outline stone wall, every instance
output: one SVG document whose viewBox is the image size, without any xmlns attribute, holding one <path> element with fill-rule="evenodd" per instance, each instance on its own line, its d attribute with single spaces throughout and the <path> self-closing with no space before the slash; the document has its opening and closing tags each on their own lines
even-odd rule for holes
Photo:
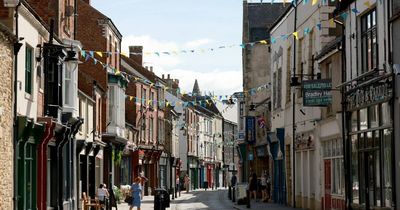
<svg viewBox="0 0 400 210">
<path fill-rule="evenodd" d="M 12 78 L 13 56 L 12 45 L 10 40 L 8 34 L 0 30 L 0 103 L 0 166 L 0 186 L 2 186 L 2 190 L 0 190 L 0 209 L 13 209 L 13 200 L 12 202 L 13 194 L 13 146 L 12 129 L 13 125 L 12 96 Z"/>
</svg>

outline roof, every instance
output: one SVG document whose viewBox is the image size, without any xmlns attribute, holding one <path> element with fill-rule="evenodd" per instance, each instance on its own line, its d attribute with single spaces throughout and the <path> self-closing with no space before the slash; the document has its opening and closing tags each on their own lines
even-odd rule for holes
<svg viewBox="0 0 400 210">
<path fill-rule="evenodd" d="M 321 50 L 319 54 L 315 57 L 315 60 L 319 60 L 320 59 L 324 56 L 336 49 L 337 49 L 341 42 L 342 38 L 340 35 L 339 37 L 338 37 L 325 45 Z"/>
<path fill-rule="evenodd" d="M 126 56 L 121 54 L 121 59 L 124 61 L 133 68 L 145 77 L 150 81 L 154 83 L 156 83 L 156 80 L 157 76 L 152 72 L 148 70 L 144 67 L 132 59 Z M 127 69 L 123 68 L 122 69 L 123 71 L 127 71 Z"/>
<path fill-rule="evenodd" d="M 190 96 L 186 94 L 184 95 L 182 95 L 182 100 L 188 102 L 198 101 L 199 103 L 201 100 L 201 104 L 195 103 L 196 104 L 190 103 L 195 110 L 196 110 L 203 113 L 208 115 L 211 117 L 218 116 L 223 117 L 214 103 L 207 103 L 204 101 L 208 100 L 212 100 L 211 97 L 207 96 Z"/>
<path fill-rule="evenodd" d="M 102 19 L 107 20 L 110 26 L 119 38 L 122 39 L 122 35 L 121 33 L 111 19 L 99 11 L 83 0 L 81 0 L 79 1 L 80 5 L 78 6 L 82 6 L 87 8 L 88 9 L 92 10 L 93 12 L 98 14 L 99 18 L 104 18 Z M 83 14 L 78 14 L 81 15 Z"/>
<path fill-rule="evenodd" d="M 285 11 L 289 4 L 277 3 L 272 4 L 268 3 L 247 3 L 248 14 L 249 28 L 265 28 L 265 27 L 269 28 L 276 20 Z"/>
<path fill-rule="evenodd" d="M 282 19 L 286 16 L 293 7 L 293 4 L 290 4 L 290 6 L 287 6 L 284 12 L 282 13 L 281 14 L 270 27 L 269 30 L 270 31 L 276 26 L 277 26 Z"/>
</svg>

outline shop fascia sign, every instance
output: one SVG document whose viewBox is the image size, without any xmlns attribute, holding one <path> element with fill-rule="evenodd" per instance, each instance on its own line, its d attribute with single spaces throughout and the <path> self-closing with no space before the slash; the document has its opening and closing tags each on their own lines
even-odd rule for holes
<svg viewBox="0 0 400 210">
<path fill-rule="evenodd" d="M 378 103 L 383 102 L 389 100 L 392 96 L 392 89 L 390 88 L 391 82 L 391 80 L 382 81 L 381 79 L 381 81 L 373 83 L 372 85 L 366 87 L 360 88 L 351 93 L 346 97 L 348 106 L 348 110 L 360 109 L 369 105 Z"/>
<path fill-rule="evenodd" d="M 327 106 L 332 104 L 332 95 L 331 91 L 332 87 L 332 80 L 330 79 L 322 79 L 320 80 L 307 80 L 302 82 L 303 100 L 303 106 L 319 106 L 319 107 L 323 106 Z"/>
</svg>

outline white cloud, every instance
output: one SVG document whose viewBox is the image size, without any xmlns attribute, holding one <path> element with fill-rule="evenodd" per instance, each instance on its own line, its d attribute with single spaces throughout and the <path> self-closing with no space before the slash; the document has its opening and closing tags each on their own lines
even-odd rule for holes
<svg viewBox="0 0 400 210">
<path fill-rule="evenodd" d="M 187 48 L 197 48 L 203 45 L 209 44 L 209 43 L 213 42 L 213 40 L 205 38 L 204 39 L 200 39 L 187 42 L 184 46 Z"/>
<path fill-rule="evenodd" d="M 124 37 L 122 43 L 122 52 L 129 53 L 129 46 L 138 45 L 143 46 L 143 52 L 160 52 L 178 50 L 178 44 L 174 42 L 166 41 L 160 41 L 145 35 L 146 36 L 139 36 L 129 35 L 131 36 Z M 183 61 L 177 56 L 161 56 L 159 57 L 155 55 L 150 55 L 148 56 L 144 55 L 143 58 L 144 62 L 143 66 L 150 66 L 168 68 L 174 67 Z"/>
<path fill-rule="evenodd" d="M 144 56 L 144 66 L 153 66 L 156 74 L 161 77 L 162 74 L 170 74 L 172 78 L 179 79 L 181 89 L 187 91 L 192 91 L 193 86 L 195 79 L 197 79 L 202 92 L 207 91 L 211 91 L 218 95 L 229 95 L 242 89 L 242 72 L 239 70 L 226 70 L 216 69 L 206 72 L 202 72 L 191 70 L 178 68 L 177 66 L 185 61 L 182 56 L 186 55 L 163 55 L 162 52 L 171 52 L 190 48 L 194 49 L 212 42 L 214 41 L 210 39 L 200 39 L 187 42 L 180 46 L 178 43 L 169 41 L 163 41 L 157 40 L 149 36 L 137 36 L 132 35 L 124 37 L 122 44 L 122 51 L 126 53 L 129 52 L 129 46 L 136 45 L 144 46 L 144 52 L 160 52 L 161 56 L 152 55 Z"/>
</svg>

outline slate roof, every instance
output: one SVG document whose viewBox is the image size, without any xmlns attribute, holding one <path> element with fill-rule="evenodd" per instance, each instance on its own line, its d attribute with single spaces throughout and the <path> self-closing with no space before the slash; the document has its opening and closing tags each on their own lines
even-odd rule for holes
<svg viewBox="0 0 400 210">
<path fill-rule="evenodd" d="M 286 8 L 291 4 L 287 3 L 286 2 L 285 7 L 283 3 L 273 3 L 275 4 L 267 3 L 247 3 L 248 13 L 249 28 L 269 28 L 286 10 Z"/>
</svg>

